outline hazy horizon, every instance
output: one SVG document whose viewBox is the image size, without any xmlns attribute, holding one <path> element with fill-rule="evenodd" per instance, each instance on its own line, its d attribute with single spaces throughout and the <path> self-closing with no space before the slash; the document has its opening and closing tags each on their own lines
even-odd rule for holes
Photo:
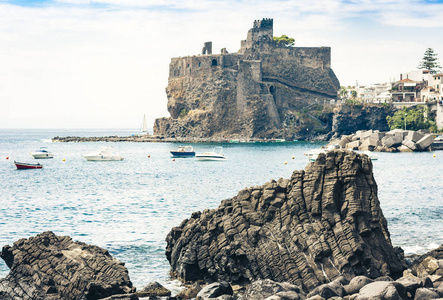
<svg viewBox="0 0 443 300">
<path fill-rule="evenodd" d="M 220 1 L 198 0 L 193 1 L 113 0 L 0 0 L 0 128 L 138 128 L 145 113 L 151 129 L 155 118 L 169 117 L 165 90 L 168 81 L 169 63 L 172 57 L 199 55 L 205 41 L 213 41 L 213 54 L 226 47 L 229 53 L 237 52 L 254 20 L 274 18 L 274 36 L 286 35 L 295 38 L 295 46 L 306 47 L 331 46 L 331 66 L 342 85 L 383 83 L 399 78 L 400 73 L 416 70 L 427 47 L 433 48 L 442 62 L 443 52 L 443 39 L 439 38 L 443 28 L 443 1 L 400 1 L 374 1 L 322 0 L 306 5 L 306 1 Z"/>
</svg>

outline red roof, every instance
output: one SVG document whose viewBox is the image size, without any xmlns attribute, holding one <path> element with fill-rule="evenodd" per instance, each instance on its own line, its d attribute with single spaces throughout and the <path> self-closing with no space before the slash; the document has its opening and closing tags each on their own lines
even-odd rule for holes
<svg viewBox="0 0 443 300">
<path fill-rule="evenodd" d="M 443 73 L 438 73 L 440 74 L 436 74 L 432 76 L 435 77 L 440 76 L 438 77 L 443 77 Z"/>
<path fill-rule="evenodd" d="M 406 78 L 407 79 L 403 79 L 397 82 L 416 82 L 410 79 Z"/>
</svg>

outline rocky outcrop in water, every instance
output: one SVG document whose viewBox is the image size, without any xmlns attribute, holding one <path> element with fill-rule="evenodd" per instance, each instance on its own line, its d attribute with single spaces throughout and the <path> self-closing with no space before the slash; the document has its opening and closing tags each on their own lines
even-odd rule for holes
<svg viewBox="0 0 443 300">
<path fill-rule="evenodd" d="M 290 179 L 273 180 L 261 186 L 244 189 L 231 199 L 223 200 L 218 208 L 194 213 L 179 226 L 173 228 L 166 238 L 167 243 L 166 254 L 172 270 L 177 276 L 186 280 L 205 279 L 209 281 L 250 282 L 259 279 L 269 279 L 280 282 L 288 282 L 309 291 L 324 283 L 328 283 L 342 275 L 349 280 L 354 276 L 363 275 L 372 278 L 388 275 L 394 277 L 400 275 L 404 267 L 391 244 L 386 220 L 382 213 L 377 195 L 377 187 L 372 174 L 372 164 L 367 156 L 345 151 L 333 151 L 320 155 L 315 162 L 308 165 L 304 171 L 294 171 Z"/>
<path fill-rule="evenodd" d="M 4 246 L 0 256 L 11 270 L 7 277 L 0 280 L 0 299 L 100 299 L 118 294 L 134 293 L 135 289 L 129 279 L 128 272 L 123 263 L 109 255 L 108 251 L 99 247 L 85 244 L 80 242 L 73 242 L 69 236 L 58 236 L 49 231 L 27 239 L 20 239 L 11 246 Z"/>
<path fill-rule="evenodd" d="M 210 42 L 206 43 L 203 55 L 172 58 L 169 67 L 168 85 L 166 89 L 168 100 L 168 111 L 172 117 L 156 119 L 154 125 L 154 134 L 170 138 L 224 138 L 228 139 L 273 138 L 286 138 L 286 132 L 291 132 L 291 138 L 300 131 L 306 134 L 305 122 L 309 119 L 300 117 L 300 111 L 308 111 L 318 104 L 322 105 L 337 97 L 337 92 L 340 87 L 339 82 L 331 68 L 331 49 L 327 47 L 286 47 L 273 41 L 273 19 L 262 19 L 254 22 L 253 26 L 248 32 L 246 40 L 241 41 L 240 51 L 228 54 L 224 49 L 220 54 L 213 54 L 209 46 Z"/>
</svg>

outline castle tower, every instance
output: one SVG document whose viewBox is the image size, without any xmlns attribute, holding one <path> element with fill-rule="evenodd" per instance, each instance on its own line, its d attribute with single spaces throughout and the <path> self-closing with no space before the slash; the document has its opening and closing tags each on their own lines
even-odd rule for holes
<svg viewBox="0 0 443 300">
<path fill-rule="evenodd" d="M 261 20 L 254 20 L 253 27 L 249 30 L 247 35 L 247 39 L 241 42 L 241 53 L 245 53 L 248 50 L 254 47 L 255 44 L 260 43 L 269 43 L 273 42 L 273 19 L 265 18 Z"/>
</svg>

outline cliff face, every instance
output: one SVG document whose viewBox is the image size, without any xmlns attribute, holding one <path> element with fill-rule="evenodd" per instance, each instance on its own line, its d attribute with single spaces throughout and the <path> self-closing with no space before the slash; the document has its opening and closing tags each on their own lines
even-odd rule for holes
<svg viewBox="0 0 443 300">
<path fill-rule="evenodd" d="M 345 151 L 336 151 L 320 155 L 316 162 L 309 165 L 305 171 L 294 171 L 291 178 L 268 182 L 262 186 L 244 189 L 231 199 L 223 200 L 218 208 L 193 213 L 190 219 L 184 220 L 179 227 L 173 228 L 166 238 L 167 243 L 166 254 L 172 269 L 178 276 L 186 280 L 204 279 L 217 281 L 224 280 L 232 282 L 253 281 L 259 279 L 270 279 L 280 282 L 288 281 L 309 291 L 323 283 L 329 282 L 340 276 L 344 276 L 349 280 L 356 275 L 364 275 L 374 278 L 384 275 L 395 276 L 400 274 L 403 268 L 401 260 L 397 257 L 391 244 L 386 220 L 383 215 L 377 196 L 377 187 L 372 174 L 372 164 L 367 156 Z"/>
<path fill-rule="evenodd" d="M 390 131 L 386 117 L 393 112 L 382 107 L 373 106 L 367 107 L 355 105 L 355 106 L 342 105 L 340 110 L 335 113 L 333 117 L 332 131 L 338 135 L 348 135 L 360 130 L 370 130 L 368 129 L 383 131 Z"/>
<path fill-rule="evenodd" d="M 330 66 L 330 48 L 326 47 L 317 48 L 283 47 L 276 44 L 273 40 L 273 21 L 268 19 L 254 22 L 254 27 L 249 30 L 247 38 L 242 44 L 238 53 L 229 54 L 225 51 L 218 55 L 208 54 L 196 56 L 171 59 L 168 85 L 167 89 L 169 118 L 156 119 L 154 126 L 154 134 L 169 137 L 194 137 L 201 138 L 218 137 L 222 138 L 283 137 L 287 123 L 288 116 L 293 117 L 295 111 L 336 98 L 340 84 Z"/>
</svg>

